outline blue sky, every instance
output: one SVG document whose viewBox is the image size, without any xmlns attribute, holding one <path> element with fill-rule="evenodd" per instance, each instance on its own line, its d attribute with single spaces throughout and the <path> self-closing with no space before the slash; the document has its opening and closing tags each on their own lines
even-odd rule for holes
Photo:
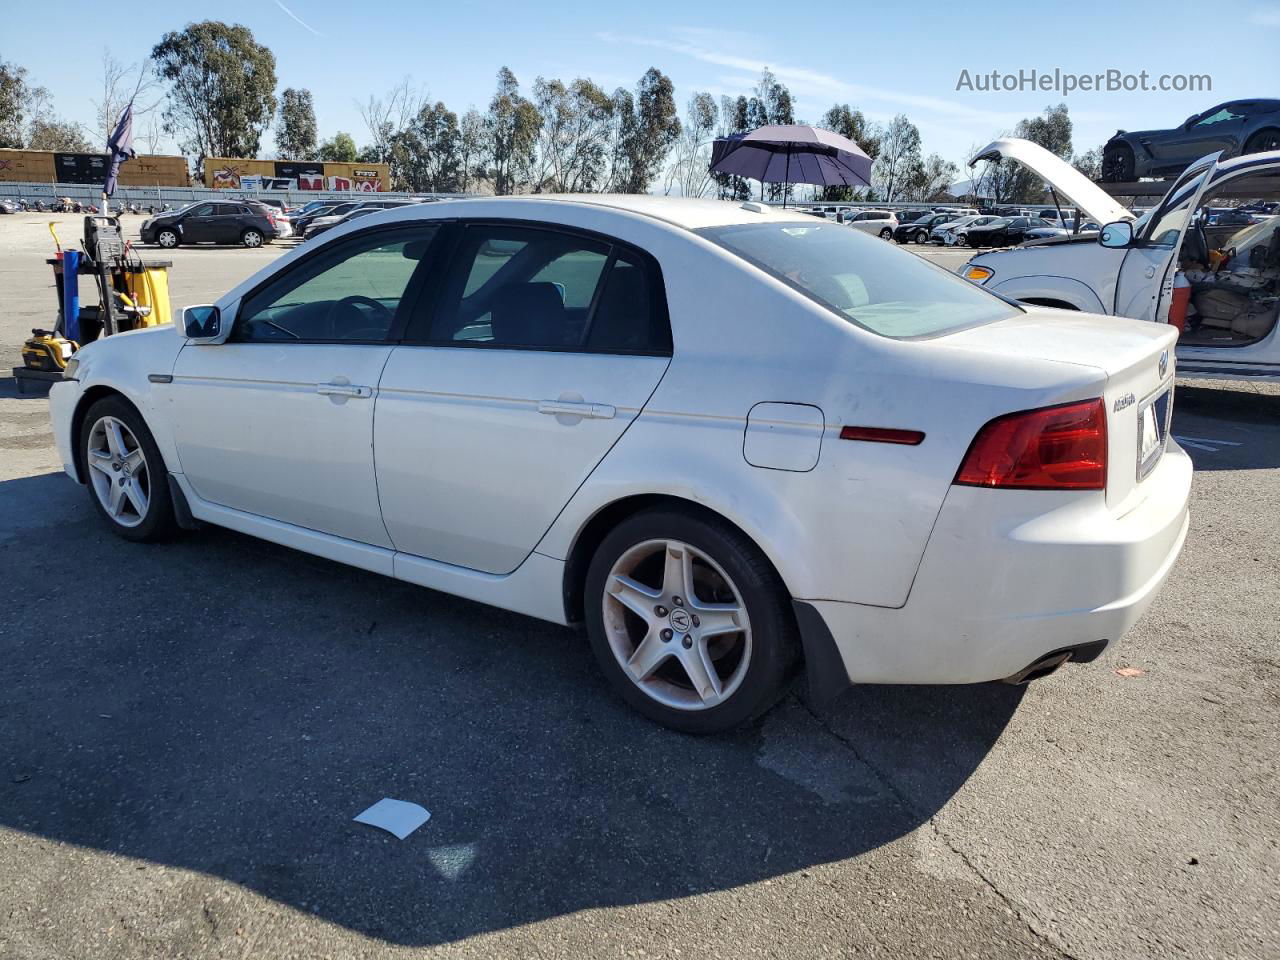
<svg viewBox="0 0 1280 960">
<path fill-rule="evenodd" d="M 487 104 L 499 65 L 510 65 L 526 90 L 537 76 L 589 77 L 607 89 L 632 85 L 651 64 L 672 77 L 681 106 L 696 89 L 729 94 L 748 92 L 764 66 L 770 67 L 794 94 L 798 118 L 815 122 L 833 102 L 848 102 L 880 122 L 904 111 L 921 129 L 925 150 L 959 162 L 969 149 L 1009 130 L 1019 120 L 1065 98 L 1075 122 L 1077 151 L 1099 145 L 1116 130 L 1171 126 L 1219 101 L 1250 96 L 1280 96 L 1280 1 L 1218 6 L 1169 0 L 1155 5 L 1084 0 L 1066 5 L 1023 0 L 980 3 L 837 3 L 807 7 L 803 17 L 777 2 L 696 3 L 661 0 L 623 7 L 607 3 L 440 3 L 394 0 L 355 5 L 348 0 L 242 0 L 218 5 L 216 17 L 248 26 L 276 54 L 279 85 L 308 87 L 314 94 L 322 137 L 346 129 L 360 143 L 367 139 L 355 102 L 383 92 L 407 76 L 456 111 Z M 32 81 L 50 88 L 59 115 L 88 123 L 92 118 L 104 44 L 125 63 L 143 59 L 163 32 L 202 17 L 189 5 L 139 0 L 115 8 L 114 26 L 102 30 L 102 4 L 64 0 L 54 15 L 34 4 L 13 5 L 0 28 L 0 57 L 27 66 Z M 955 90 L 959 73 L 1056 69 L 1075 72 L 1208 73 L 1214 84 L 1209 93 L 1076 92 L 1066 97 L 1041 91 L 985 93 Z"/>
</svg>

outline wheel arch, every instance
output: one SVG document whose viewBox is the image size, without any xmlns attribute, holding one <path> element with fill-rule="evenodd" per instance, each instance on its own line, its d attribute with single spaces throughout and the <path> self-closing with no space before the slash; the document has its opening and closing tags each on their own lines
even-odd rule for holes
<svg viewBox="0 0 1280 960">
<path fill-rule="evenodd" d="M 1079 311 L 1104 314 L 1111 313 L 1093 288 L 1076 278 L 1047 275 L 1012 277 L 991 288 L 1000 294 L 1028 304 L 1047 306 L 1061 306 Z"/>
<path fill-rule="evenodd" d="M 1255 131 L 1249 136 L 1245 142 L 1241 152 L 1246 155 L 1251 152 L 1249 147 L 1265 135 L 1271 134 L 1276 135 L 1280 135 L 1280 126 L 1272 124 L 1263 127 Z"/>
<path fill-rule="evenodd" d="M 707 505 L 681 496 L 669 494 L 632 494 L 607 503 L 590 516 L 574 536 L 565 559 L 562 585 L 566 618 L 571 623 L 582 622 L 584 615 L 584 596 L 587 571 L 596 551 L 607 535 L 623 521 L 643 511 L 665 507 L 678 509 L 707 520 L 725 524 L 748 539 L 761 551 L 785 588 L 785 581 L 773 560 L 756 537 L 729 518 Z"/>
<path fill-rule="evenodd" d="M 83 485 L 87 476 L 84 461 L 83 438 L 82 430 L 85 417 L 92 405 L 102 399 L 110 397 L 117 397 L 129 405 L 142 419 L 154 436 L 155 432 L 138 406 L 123 392 L 113 387 L 102 384 L 96 384 L 84 390 L 78 399 L 71 418 L 70 425 L 73 463 L 76 473 L 76 481 Z"/>
</svg>

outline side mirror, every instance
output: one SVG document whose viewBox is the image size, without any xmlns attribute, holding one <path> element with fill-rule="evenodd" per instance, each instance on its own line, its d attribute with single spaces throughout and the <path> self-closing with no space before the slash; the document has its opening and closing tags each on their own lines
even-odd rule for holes
<svg viewBox="0 0 1280 960">
<path fill-rule="evenodd" d="M 1121 249 L 1129 247 L 1132 243 L 1133 237 L 1133 226 L 1131 221 L 1123 220 L 1110 223 L 1101 229 L 1098 236 L 1098 241 L 1101 246 L 1113 249 Z"/>
<path fill-rule="evenodd" d="M 221 323 L 220 312 L 216 306 L 210 305 L 198 305 L 184 308 L 182 312 L 182 328 L 186 337 L 194 343 L 208 343 L 217 339 L 221 331 Z"/>
</svg>

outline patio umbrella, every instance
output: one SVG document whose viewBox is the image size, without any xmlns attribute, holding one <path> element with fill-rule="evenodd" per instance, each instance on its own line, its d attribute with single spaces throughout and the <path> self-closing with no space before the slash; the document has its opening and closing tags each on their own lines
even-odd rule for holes
<svg viewBox="0 0 1280 960">
<path fill-rule="evenodd" d="M 821 185 L 870 186 L 872 159 L 854 142 L 831 131 L 806 125 L 768 125 L 745 134 L 737 134 L 715 140 L 713 146 L 711 172 L 740 176 L 771 183 L 803 183 Z"/>
</svg>

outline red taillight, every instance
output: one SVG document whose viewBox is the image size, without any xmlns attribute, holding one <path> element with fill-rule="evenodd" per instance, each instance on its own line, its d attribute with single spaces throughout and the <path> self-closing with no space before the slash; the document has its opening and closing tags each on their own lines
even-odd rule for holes
<svg viewBox="0 0 1280 960">
<path fill-rule="evenodd" d="M 955 484 L 1003 488 L 1100 490 L 1105 488 L 1107 461 L 1106 409 L 1101 398 L 1001 416 L 987 423 L 973 441 L 955 479 Z"/>
</svg>

